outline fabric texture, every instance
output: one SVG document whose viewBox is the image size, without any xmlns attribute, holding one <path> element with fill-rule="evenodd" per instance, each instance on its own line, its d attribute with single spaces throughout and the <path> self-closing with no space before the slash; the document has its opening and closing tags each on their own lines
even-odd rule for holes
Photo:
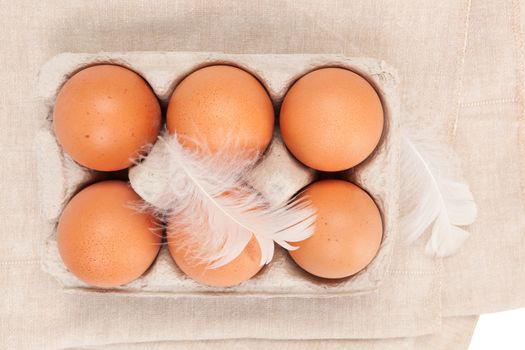
<svg viewBox="0 0 525 350">
<path fill-rule="evenodd" d="M 399 338 L 420 339 L 437 336 L 451 348 L 465 348 L 474 323 L 450 328 L 447 316 L 471 315 L 525 305 L 525 186 L 524 41 L 525 5 L 518 0 L 488 1 L 474 0 L 418 1 L 386 0 L 341 2 L 337 1 L 101 1 L 33 1 L 0 2 L 0 90 L 2 165 L 0 169 L 0 348 L 28 349 L 102 347 L 108 344 L 142 343 L 135 348 L 152 348 L 156 342 L 207 340 L 189 345 L 206 348 L 207 341 L 228 344 L 229 338 L 267 339 L 234 341 L 245 348 L 294 347 L 312 338 L 311 348 L 358 339 L 355 348 L 373 349 L 379 339 L 390 338 L 391 348 L 404 348 Z M 181 298 L 177 299 L 140 298 L 65 294 L 54 280 L 40 269 L 44 223 L 37 198 L 35 154 L 31 144 L 46 109 L 34 96 L 35 80 L 41 65 L 59 52 L 134 51 L 221 51 L 233 53 L 341 53 L 347 56 L 368 56 L 383 59 L 398 70 L 401 83 L 401 122 L 432 130 L 438 140 L 451 143 L 462 158 L 464 171 L 480 207 L 479 221 L 471 228 L 472 236 L 457 256 L 441 261 L 423 255 L 424 239 L 409 247 L 396 241 L 390 272 L 378 291 L 369 295 L 334 299 Z"/>
<path fill-rule="evenodd" d="M 462 317 L 444 318 L 441 331 L 435 334 L 409 338 L 400 338 L 369 340 L 370 339 L 352 340 L 341 339 L 337 340 L 326 339 L 322 340 L 280 340 L 258 339 L 241 339 L 190 341 L 166 341 L 143 343 L 126 343 L 114 344 L 98 347 L 91 347 L 82 349 L 119 350 L 137 350 L 141 349 L 158 350 L 172 349 L 185 350 L 261 350 L 278 348 L 284 350 L 341 350 L 356 349 L 379 350 L 395 350 L 399 349 L 408 350 L 430 349 L 435 350 L 456 350 L 467 349 L 478 318 L 477 316 L 466 316 Z"/>
<path fill-rule="evenodd" d="M 461 102 L 458 112 L 457 134 L 453 139 L 453 145 L 463 161 L 463 169 L 478 203 L 479 215 L 477 222 L 471 227 L 472 237 L 457 255 L 444 261 L 444 286 L 443 295 L 444 315 L 459 315 L 498 311 L 525 305 L 525 244 L 525 146 L 524 75 L 525 5 L 521 0 L 502 2 L 488 1 L 474 1 L 472 6 L 461 95 Z"/>
</svg>

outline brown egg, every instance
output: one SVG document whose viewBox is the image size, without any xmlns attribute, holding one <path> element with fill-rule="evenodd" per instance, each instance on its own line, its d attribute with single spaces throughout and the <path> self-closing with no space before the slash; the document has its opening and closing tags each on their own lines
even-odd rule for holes
<svg viewBox="0 0 525 350">
<path fill-rule="evenodd" d="M 91 285 L 101 287 L 113 287 L 129 283 L 143 274 L 153 262 L 159 251 L 161 240 L 160 234 L 155 230 L 158 226 L 154 217 L 150 214 L 137 211 L 131 207 L 141 200 L 139 196 L 123 181 L 104 181 L 89 186 L 72 198 L 63 211 L 59 220 L 57 231 L 57 237 L 59 252 L 68 270 L 85 282 Z"/>
<path fill-rule="evenodd" d="M 225 145 L 226 137 L 234 138 L 235 146 L 250 154 L 253 152 L 260 153 L 264 151 L 271 140 L 274 126 L 274 113 L 272 103 L 266 91 L 259 81 L 249 73 L 236 67 L 225 65 L 215 65 L 200 69 L 187 76 L 176 88 L 170 100 L 167 113 L 167 127 L 170 133 L 176 133 L 182 136 L 182 142 L 184 146 L 196 149 L 193 140 L 206 144 L 211 152 L 215 152 Z"/>
<path fill-rule="evenodd" d="M 255 238 L 251 239 L 246 247 L 239 256 L 226 265 L 213 269 L 209 268 L 208 264 L 203 262 L 198 259 L 199 251 L 199 247 L 194 245 L 189 247 L 180 243 L 185 239 L 184 234 L 174 232 L 168 227 L 167 237 L 169 250 L 176 264 L 187 276 L 200 283 L 211 286 L 220 287 L 228 287 L 233 286 L 250 279 L 261 269 L 260 263 L 261 253 L 258 243 Z"/>
<path fill-rule="evenodd" d="M 283 139 L 290 152 L 300 161 L 311 168 L 323 171 L 341 171 L 352 167 L 363 161 L 373 152 L 379 141 L 382 133 L 384 120 L 383 110 L 380 98 L 368 81 L 354 72 L 340 68 L 323 68 L 312 72 L 302 77 L 290 88 L 283 101 L 280 113 L 280 126 Z"/>
<path fill-rule="evenodd" d="M 325 278 L 334 279 L 350 276 L 358 272 L 367 266 L 375 256 L 379 248 L 382 238 L 382 222 L 380 212 L 371 197 L 359 187 L 349 182 L 338 180 L 323 180 L 312 184 L 303 192 L 302 196 L 308 196 L 313 206 L 317 211 L 317 217 L 315 225 L 315 233 L 307 239 L 296 244 L 300 248 L 290 252 L 291 257 L 301 268 L 314 275 Z"/>
<path fill-rule="evenodd" d="M 114 171 L 129 167 L 145 145 L 155 142 L 160 129 L 161 111 L 157 98 L 146 81 L 133 71 L 117 65 L 97 65 L 82 70 L 71 77 L 60 90 L 56 99 L 53 114 L 53 124 L 56 137 L 63 148 L 75 161 L 89 168 L 102 171 Z"/>
</svg>

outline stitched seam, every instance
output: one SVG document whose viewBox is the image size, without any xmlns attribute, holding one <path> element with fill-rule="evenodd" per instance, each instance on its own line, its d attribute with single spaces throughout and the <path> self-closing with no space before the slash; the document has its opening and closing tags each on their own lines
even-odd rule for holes
<svg viewBox="0 0 525 350">
<path fill-rule="evenodd" d="M 522 107 L 520 119 L 525 120 L 524 95 L 524 77 L 525 61 L 524 44 L 520 27 L 520 20 L 521 22 L 520 12 L 521 12 L 519 0 L 513 0 L 512 3 L 513 16 L 512 25 L 512 29 L 514 36 L 516 50 L 517 62 L 516 77 L 517 75 L 517 90 L 518 100 Z"/>
<path fill-rule="evenodd" d="M 501 98 L 503 99 L 499 99 L 475 101 L 466 103 L 461 103 L 461 108 L 475 107 L 479 106 L 492 105 L 507 104 L 518 103 L 521 101 L 517 98 Z"/>
<path fill-rule="evenodd" d="M 457 107 L 454 115 L 449 125 L 449 143 L 455 140 L 458 125 L 461 106 L 461 101 L 463 93 L 464 76 L 466 55 L 467 47 L 469 38 L 470 18 L 471 14 L 472 0 L 468 0 L 466 6 L 466 17 L 464 26 L 465 30 L 462 50 L 457 65 L 458 65 L 457 72 L 458 80 L 457 80 L 455 96 L 457 103 Z"/>
<path fill-rule="evenodd" d="M 525 129 L 524 122 L 525 124 L 525 105 L 524 101 L 525 97 L 525 51 L 523 37 L 520 26 L 521 20 L 521 10 L 519 0 L 514 0 L 512 3 L 512 9 L 513 13 L 512 20 L 512 29 L 514 36 L 516 53 L 517 69 L 516 67 L 517 89 L 517 95 L 521 110 L 518 119 L 519 124 L 517 129 L 518 135 L 518 153 L 525 154 L 525 142 L 522 136 Z M 525 183 L 522 173 L 519 177 L 520 196 L 521 202 L 525 197 Z M 524 160 L 519 156 L 521 168 L 524 169 Z"/>
<path fill-rule="evenodd" d="M 0 266 L 7 266 L 22 265 L 26 265 L 39 264 L 40 262 L 40 260 L 9 260 L 7 261 L 0 261 Z"/>
<path fill-rule="evenodd" d="M 413 271 L 401 270 L 397 270 L 393 269 L 395 270 L 390 270 L 390 273 L 394 274 L 403 275 L 410 275 L 421 276 L 431 276 L 436 274 L 436 272 L 434 271 Z"/>
<path fill-rule="evenodd" d="M 460 113 L 462 105 L 465 65 L 467 48 L 469 40 L 470 20 L 472 4 L 472 0 L 467 0 L 466 7 L 466 14 L 464 28 L 464 38 L 462 51 L 458 61 L 457 76 L 456 92 L 455 95 L 457 104 L 455 114 L 449 124 L 448 128 L 449 132 L 448 139 L 449 143 L 454 142 L 456 137 Z M 438 285 L 439 291 L 438 295 L 439 301 L 439 313 L 436 317 L 442 329 L 443 301 L 443 260 L 440 258 L 438 262 L 438 278 L 439 280 Z"/>
</svg>

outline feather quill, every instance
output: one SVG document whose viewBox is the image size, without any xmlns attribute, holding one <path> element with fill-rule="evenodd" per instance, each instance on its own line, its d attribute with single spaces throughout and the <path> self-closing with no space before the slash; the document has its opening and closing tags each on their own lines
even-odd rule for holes
<svg viewBox="0 0 525 350">
<path fill-rule="evenodd" d="M 257 156 L 239 153 L 239 148 L 232 142 L 226 142 L 220 150 L 211 154 L 204 145 L 194 140 L 189 141 L 198 146 L 196 152 L 182 146 L 181 140 L 175 135 L 164 134 L 159 140 L 165 144 L 169 180 L 167 188 L 157 204 L 159 208 L 167 208 L 167 214 L 170 218 L 171 231 L 185 233 L 181 244 L 189 246 L 198 245 L 199 249 L 197 259 L 208 264 L 210 268 L 217 268 L 230 262 L 238 256 L 254 236 L 258 242 L 261 250 L 261 265 L 270 263 L 274 252 L 274 242 L 289 250 L 296 248 L 289 243 L 304 240 L 314 233 L 315 212 L 311 208 L 307 198 L 294 199 L 280 206 L 274 207 L 270 206 L 261 195 L 243 181 L 247 172 L 255 164 Z"/>
<path fill-rule="evenodd" d="M 459 164 L 451 149 L 445 146 L 432 144 L 429 140 L 407 130 L 403 130 L 401 154 L 401 213 L 400 224 L 402 231 L 406 236 L 407 243 L 412 243 L 422 235 L 431 226 L 431 236 L 426 246 L 426 254 L 443 257 L 455 254 L 469 235 L 468 231 L 458 226 L 466 226 L 471 224 L 475 221 L 477 214 L 477 208 L 472 194 L 467 184 L 461 181 L 458 175 L 459 171 Z"/>
</svg>

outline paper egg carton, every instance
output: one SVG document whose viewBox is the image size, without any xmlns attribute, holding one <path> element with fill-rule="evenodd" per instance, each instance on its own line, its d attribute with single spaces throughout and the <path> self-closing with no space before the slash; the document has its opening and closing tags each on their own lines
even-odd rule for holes
<svg viewBox="0 0 525 350">
<path fill-rule="evenodd" d="M 43 256 L 43 269 L 53 276 L 68 292 L 100 292 L 125 295 L 174 297 L 179 296 L 207 296 L 228 295 L 274 297 L 328 297 L 366 293 L 377 289 L 389 268 L 394 241 L 398 231 L 399 159 L 397 118 L 398 108 L 398 97 L 396 93 L 397 76 L 394 70 L 383 61 L 369 58 L 349 58 L 339 55 L 309 54 L 234 54 L 192 52 L 117 52 L 92 54 L 65 53 L 54 57 L 42 67 L 38 81 L 38 97 L 47 108 L 35 144 L 38 156 L 39 196 L 42 214 L 49 223 L 48 228 L 42 235 L 45 245 Z M 266 88 L 275 106 L 278 107 L 290 86 L 305 73 L 320 67 L 334 66 L 348 68 L 367 78 L 375 87 L 381 98 L 385 112 L 385 126 L 380 144 L 368 159 L 341 176 L 363 187 L 374 199 L 382 214 L 384 232 L 381 246 L 376 257 L 366 268 L 354 276 L 339 280 L 324 280 L 310 275 L 298 267 L 283 249 L 278 248 L 272 262 L 251 279 L 237 286 L 226 288 L 215 288 L 202 285 L 187 277 L 173 262 L 166 247 L 162 247 L 156 261 L 142 277 L 126 285 L 111 289 L 102 289 L 86 285 L 67 270 L 60 257 L 55 236 L 56 225 L 62 209 L 73 195 L 88 184 L 106 178 L 107 175 L 86 169 L 73 161 L 58 145 L 52 130 L 52 110 L 57 93 L 67 79 L 82 68 L 99 63 L 113 63 L 128 67 L 143 76 L 159 98 L 164 109 L 174 89 L 183 78 L 198 68 L 214 64 L 231 64 L 244 69 L 256 76 Z M 254 187 L 259 190 L 273 203 L 282 203 L 317 178 L 318 173 L 304 166 L 294 159 L 286 149 L 276 128 L 273 141 L 247 180 Z M 164 180 L 160 172 L 146 171 L 139 165 L 128 172 L 133 187 L 144 199 L 153 202 Z M 161 155 L 152 153 L 146 161 L 153 162 Z M 163 162 L 157 162 L 160 170 Z"/>
</svg>

